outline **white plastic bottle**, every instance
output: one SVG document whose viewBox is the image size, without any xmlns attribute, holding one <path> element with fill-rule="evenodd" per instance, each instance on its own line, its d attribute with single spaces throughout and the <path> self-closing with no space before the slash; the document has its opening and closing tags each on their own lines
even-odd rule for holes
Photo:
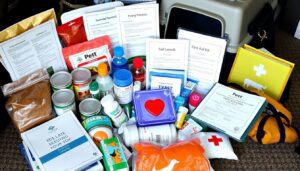
<svg viewBox="0 0 300 171">
<path fill-rule="evenodd" d="M 124 142 L 126 146 L 130 146 L 132 147 L 135 143 L 142 142 L 154 142 L 158 143 L 162 145 L 168 145 L 174 143 L 177 139 L 177 135 L 176 128 L 174 124 L 167 124 L 154 126 L 142 127 L 137 127 L 135 123 L 131 125 L 127 125 L 124 127 L 123 138 Z"/>
<path fill-rule="evenodd" d="M 119 127 L 128 120 L 128 119 L 127 115 L 126 115 L 121 107 L 118 102 L 116 102 L 111 94 L 109 94 L 104 97 L 103 97 L 101 101 L 101 105 L 102 105 L 104 109 L 104 113 L 111 118 L 111 119 L 116 127 Z"/>
<path fill-rule="evenodd" d="M 106 95 L 108 94 L 112 94 L 113 92 L 113 82 L 111 77 L 109 76 L 108 71 L 108 67 L 106 63 L 100 63 L 98 66 L 98 77 L 96 79 L 97 83 L 98 81 L 100 92 L 100 99 Z"/>
</svg>

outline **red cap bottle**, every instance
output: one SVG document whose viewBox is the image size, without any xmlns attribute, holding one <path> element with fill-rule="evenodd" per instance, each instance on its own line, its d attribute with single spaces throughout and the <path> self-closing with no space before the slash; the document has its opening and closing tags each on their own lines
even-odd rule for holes
<svg viewBox="0 0 300 171">
<path fill-rule="evenodd" d="M 197 93 L 192 93 L 191 95 L 190 93 L 189 100 L 189 109 L 190 113 L 199 105 L 202 100 L 203 99 L 201 95 Z"/>
<path fill-rule="evenodd" d="M 131 71 L 133 75 L 133 79 L 134 83 L 136 81 L 140 81 L 142 84 L 142 89 L 144 89 L 145 85 L 144 83 L 145 79 L 145 72 L 146 74 L 145 69 L 143 63 L 144 65 L 144 63 L 142 59 L 143 58 L 135 58 L 133 61 L 133 66 L 131 70 Z"/>
</svg>

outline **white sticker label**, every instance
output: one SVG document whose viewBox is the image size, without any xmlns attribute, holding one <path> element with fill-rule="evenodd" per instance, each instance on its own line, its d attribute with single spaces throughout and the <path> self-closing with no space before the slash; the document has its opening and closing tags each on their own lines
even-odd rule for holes
<svg viewBox="0 0 300 171">
<path fill-rule="evenodd" d="M 88 68 L 93 67 L 97 67 L 99 63 L 106 62 L 110 65 L 110 60 L 111 58 L 108 47 L 107 45 L 97 48 L 93 49 L 91 49 L 69 56 L 69 58 L 73 68 L 85 67 Z"/>
</svg>

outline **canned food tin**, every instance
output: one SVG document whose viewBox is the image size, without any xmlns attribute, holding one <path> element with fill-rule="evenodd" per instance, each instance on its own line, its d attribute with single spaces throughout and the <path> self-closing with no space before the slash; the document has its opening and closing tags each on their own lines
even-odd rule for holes
<svg viewBox="0 0 300 171">
<path fill-rule="evenodd" d="M 52 88 L 52 89 L 54 92 L 60 89 L 68 89 L 73 90 L 72 79 L 72 75 L 69 73 L 65 71 L 61 71 L 57 72 L 51 76 L 50 81 Z"/>
<path fill-rule="evenodd" d="M 102 116 L 98 115 L 99 116 L 94 116 L 90 117 L 83 121 L 83 125 L 86 130 L 93 139 L 93 140 L 99 147 L 100 141 L 111 138 L 113 137 L 112 126 L 111 120 L 106 116 Z"/>
<path fill-rule="evenodd" d="M 88 98 L 80 102 L 79 106 L 79 110 L 81 115 L 82 120 L 84 120 L 88 118 L 89 117 L 97 115 L 100 115 L 101 107 L 101 103 L 96 99 L 92 98 Z"/>
<path fill-rule="evenodd" d="M 57 115 L 61 115 L 65 113 L 70 110 L 72 110 L 74 114 L 76 114 L 75 97 L 74 93 L 72 90 L 66 89 L 60 89 L 62 90 L 58 90 L 52 95 L 52 99 L 54 106 L 54 108 L 57 114 Z"/>
<path fill-rule="evenodd" d="M 89 85 L 91 81 L 91 73 L 88 69 L 84 68 L 76 68 L 78 69 L 74 69 L 71 74 L 73 79 L 73 83 L 74 89 L 76 95 L 76 99 L 79 101 L 81 101 L 89 97 L 90 97 L 89 86 Z"/>
</svg>

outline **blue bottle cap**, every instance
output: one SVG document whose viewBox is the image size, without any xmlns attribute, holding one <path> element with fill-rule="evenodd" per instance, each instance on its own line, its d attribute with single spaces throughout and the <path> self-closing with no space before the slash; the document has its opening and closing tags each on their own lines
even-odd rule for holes
<svg viewBox="0 0 300 171">
<path fill-rule="evenodd" d="M 120 69 L 116 71 L 113 76 L 114 84 L 120 87 L 125 87 L 130 85 L 131 83 L 132 85 L 133 80 L 132 73 L 128 70 L 124 69 Z"/>
<path fill-rule="evenodd" d="M 116 46 L 113 51 L 114 51 L 114 56 L 121 57 L 125 54 L 124 53 L 123 47 L 120 46 Z"/>
</svg>

